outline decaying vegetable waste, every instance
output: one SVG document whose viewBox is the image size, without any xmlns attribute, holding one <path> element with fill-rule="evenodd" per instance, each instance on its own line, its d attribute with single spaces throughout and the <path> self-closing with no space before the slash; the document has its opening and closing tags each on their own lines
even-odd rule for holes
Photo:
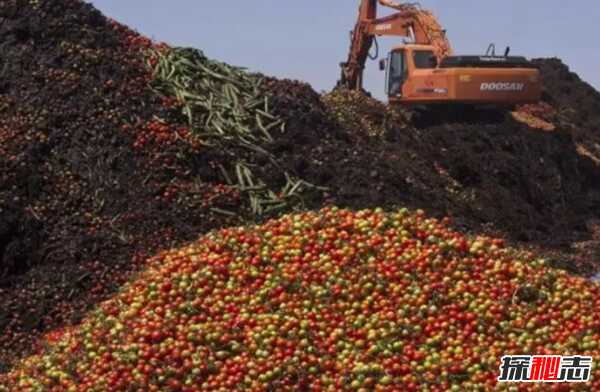
<svg viewBox="0 0 600 392">
<path fill-rule="evenodd" d="M 535 60 L 544 79 L 543 103 L 520 109 L 520 118 L 505 112 L 478 112 L 432 118 L 421 113 L 389 107 L 355 92 L 339 90 L 321 95 L 304 83 L 258 75 L 208 58 L 199 51 L 158 44 L 105 17 L 88 4 L 77 0 L 10 1 L 1 2 L 0 172 L 0 384 L 11 390 L 48 383 L 63 391 L 71 383 L 114 383 L 115 389 L 145 375 L 144 360 L 180 358 L 184 370 L 191 363 L 197 370 L 174 377 L 168 368 L 147 383 L 160 385 L 159 390 L 186 388 L 187 377 L 199 377 L 198 385 L 224 386 L 238 379 L 254 388 L 300 385 L 312 388 L 341 382 L 344 388 L 393 388 L 424 382 L 394 358 L 409 356 L 439 380 L 439 387 L 490 383 L 491 359 L 482 354 L 466 366 L 457 366 L 456 357 L 474 357 L 483 343 L 494 340 L 504 350 L 511 335 L 515 342 L 548 352 L 569 348 L 571 352 L 595 354 L 597 316 L 588 307 L 598 308 L 598 287 L 585 279 L 598 271 L 600 155 L 598 93 L 557 59 Z M 241 314 L 257 312 L 229 331 L 226 320 L 201 320 L 210 313 Z M 408 296 L 387 320 L 390 305 L 381 293 Z M 282 341 L 257 331 L 283 327 L 290 331 Z M 190 289 L 201 290 L 210 303 L 187 303 Z M 146 325 L 124 329 L 134 311 Z M 438 273 L 453 265 L 458 275 L 449 282 Z M 438 319 L 442 308 L 448 316 L 448 332 Z M 338 296 L 345 310 L 325 306 Z M 107 346 L 120 350 L 116 357 L 104 357 Z M 377 266 L 385 278 L 361 271 Z M 101 357 L 108 368 L 86 366 Z M 181 334 L 198 329 L 199 342 Z M 458 327 L 470 326 L 470 336 L 458 335 Z M 181 345 L 181 352 L 164 349 L 174 341 Z M 545 329 L 547 314 L 560 322 Z M 343 363 L 353 364 L 347 375 L 337 368 Z M 138 287 L 156 286 L 132 298 Z M 141 338 L 137 350 L 124 341 Z M 231 290 L 240 292 L 239 303 L 231 301 Z M 439 331 L 454 338 L 438 342 Z M 430 276 L 429 283 L 416 278 L 420 273 Z M 83 368 L 68 366 L 81 359 Z M 406 329 L 406 320 L 420 329 Z"/>
</svg>

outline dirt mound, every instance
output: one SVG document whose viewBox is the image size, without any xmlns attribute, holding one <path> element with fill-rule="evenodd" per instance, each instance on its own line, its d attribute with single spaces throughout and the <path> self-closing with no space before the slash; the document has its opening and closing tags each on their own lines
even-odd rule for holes
<svg viewBox="0 0 600 392">
<path fill-rule="evenodd" d="M 242 221 L 250 206 L 224 177 L 221 168 L 242 157 L 273 190 L 282 189 L 287 173 L 321 187 L 299 199 L 295 206 L 314 208 L 333 203 L 350 208 L 409 206 L 423 208 L 435 215 L 454 215 L 458 228 L 503 235 L 538 246 L 561 246 L 564 251 L 574 242 L 585 242 L 586 255 L 596 249 L 591 234 L 599 209 L 598 131 L 599 117 L 593 109 L 599 94 L 576 78 L 558 60 L 538 60 L 548 86 L 545 101 L 555 109 L 553 132 L 541 132 L 516 121 L 507 113 L 454 113 L 449 117 L 403 114 L 396 117 L 375 100 L 341 92 L 323 98 L 303 82 L 267 78 L 262 87 L 274 112 L 286 122 L 286 131 L 264 146 L 268 154 L 198 145 L 179 135 L 189 134 L 189 123 L 176 97 L 160 96 L 149 87 L 153 79 L 148 51 L 164 48 L 106 18 L 88 4 L 78 0 L 50 0 L 42 2 L 11 0 L 0 3 L 0 277 L 0 367 L 15 359 L 13 353 L 33 346 L 37 332 L 78 321 L 81 312 L 118 287 L 147 255 L 192 240 L 200 233 Z"/>
<path fill-rule="evenodd" d="M 562 119 L 563 126 L 567 127 L 573 136 L 579 152 L 588 157 L 596 164 L 600 164 L 600 114 L 597 110 L 600 106 L 600 93 L 587 83 L 581 80 L 578 75 L 574 73 L 560 59 L 541 59 L 535 61 L 540 68 L 544 77 L 545 88 L 547 93 L 545 100 L 558 109 L 558 116 Z"/>
</svg>

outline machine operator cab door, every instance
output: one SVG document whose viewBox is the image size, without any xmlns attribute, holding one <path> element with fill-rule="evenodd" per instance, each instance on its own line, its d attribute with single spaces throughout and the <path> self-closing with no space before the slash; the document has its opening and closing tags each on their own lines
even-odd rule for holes
<svg viewBox="0 0 600 392">
<path fill-rule="evenodd" d="M 386 63 L 386 95 L 389 97 L 402 97 L 402 88 L 404 83 L 408 77 L 408 66 L 406 54 L 406 49 L 398 49 L 389 53 Z"/>
<path fill-rule="evenodd" d="M 379 66 L 386 69 L 386 93 L 389 98 L 394 99 L 400 99 L 405 102 L 413 99 L 416 93 L 423 94 L 427 93 L 433 87 L 429 86 L 435 83 L 432 72 L 437 68 L 437 60 L 432 49 L 425 47 L 414 47 L 410 45 L 398 48 L 390 52 L 386 61 Z"/>
</svg>

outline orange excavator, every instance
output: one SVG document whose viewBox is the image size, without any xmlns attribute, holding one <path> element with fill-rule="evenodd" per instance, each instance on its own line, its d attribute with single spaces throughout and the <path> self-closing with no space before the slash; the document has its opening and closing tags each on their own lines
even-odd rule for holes
<svg viewBox="0 0 600 392">
<path fill-rule="evenodd" d="M 539 101 L 541 94 L 541 83 L 539 70 L 524 57 L 509 55 L 510 47 L 501 55 L 496 55 L 494 45 L 490 45 L 485 56 L 454 56 L 445 31 L 432 13 L 422 9 L 416 4 L 399 4 L 389 0 L 361 0 L 357 25 L 351 34 L 351 46 L 348 60 L 341 64 L 342 70 L 340 85 L 350 89 L 362 89 L 364 71 L 367 58 L 376 59 L 369 53 L 378 36 L 399 36 L 405 38 L 403 45 L 394 48 L 385 60 L 380 61 L 380 70 L 386 70 L 386 92 L 390 102 L 408 105 L 423 104 L 486 104 L 511 106 Z M 377 18 L 377 4 L 392 8 L 397 11 L 389 16 Z"/>
</svg>

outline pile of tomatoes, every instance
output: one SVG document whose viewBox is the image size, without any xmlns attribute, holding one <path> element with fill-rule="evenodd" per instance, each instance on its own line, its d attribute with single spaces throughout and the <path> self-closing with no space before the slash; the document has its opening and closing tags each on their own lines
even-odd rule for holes
<svg viewBox="0 0 600 392">
<path fill-rule="evenodd" d="M 378 209 L 354 212 L 330 207 L 317 212 L 288 215 L 259 226 L 232 228 L 210 233 L 185 248 L 165 252 L 151 259 L 147 269 L 113 298 L 91 313 L 78 328 L 48 335 L 49 346 L 42 354 L 26 359 L 0 381 L 0 390 L 36 390 L 97 391 L 136 390 L 159 391 L 306 390 L 405 391 L 488 390 L 496 387 L 501 355 L 518 354 L 600 355 L 600 286 L 544 266 L 544 261 L 506 248 L 501 240 L 479 237 L 470 239 L 449 229 L 447 220 L 428 219 L 422 211 L 386 213 Z M 600 388 L 599 370 L 595 367 L 588 388 Z M 548 390 L 574 390 L 574 385 L 552 384 Z"/>
</svg>

